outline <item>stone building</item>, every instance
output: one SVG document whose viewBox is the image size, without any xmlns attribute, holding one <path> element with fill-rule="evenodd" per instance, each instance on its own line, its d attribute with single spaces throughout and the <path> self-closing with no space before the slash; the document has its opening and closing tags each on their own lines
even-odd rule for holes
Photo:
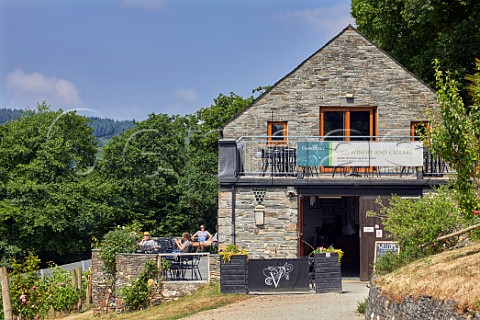
<svg viewBox="0 0 480 320">
<path fill-rule="evenodd" d="M 371 273 L 376 241 L 388 240 L 379 219 L 366 216 L 368 210 L 379 210 L 378 197 L 385 204 L 392 194 L 408 197 L 420 197 L 432 187 L 446 182 L 449 167 L 439 159 L 433 158 L 417 136 L 429 132 L 426 111 L 436 105 L 436 95 L 434 91 L 352 27 L 349 26 L 260 96 L 249 106 L 224 125 L 222 138 L 219 142 L 219 174 L 218 219 L 220 243 L 235 244 L 248 250 L 254 258 L 297 257 L 309 254 L 313 247 L 333 245 L 345 251 L 342 270 L 345 275 L 355 275 L 366 281 Z"/>
</svg>

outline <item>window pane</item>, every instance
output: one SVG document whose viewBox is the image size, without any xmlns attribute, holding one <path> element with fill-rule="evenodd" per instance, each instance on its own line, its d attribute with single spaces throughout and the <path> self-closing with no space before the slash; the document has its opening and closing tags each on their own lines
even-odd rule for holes
<svg viewBox="0 0 480 320">
<path fill-rule="evenodd" d="M 343 140 L 343 138 L 333 138 L 339 136 L 345 136 L 344 127 L 344 113 L 340 111 L 328 111 L 324 113 L 324 136 L 330 137 L 325 140 Z"/>
<path fill-rule="evenodd" d="M 370 111 L 351 111 L 350 114 L 350 134 L 352 141 L 366 141 L 371 140 L 366 136 L 370 136 Z M 365 137 L 359 138 L 361 137 L 355 138 L 355 136 L 363 136 Z"/>
<path fill-rule="evenodd" d="M 284 140 L 284 136 L 285 128 L 284 124 L 272 124 L 272 140 L 276 140 L 276 141 L 280 140 Z"/>
<path fill-rule="evenodd" d="M 415 123 L 414 126 L 414 136 L 415 136 L 414 140 L 417 141 L 419 141 L 423 138 L 421 137 L 425 137 L 428 135 L 427 124 L 425 123 L 419 122 L 421 123 Z"/>
</svg>

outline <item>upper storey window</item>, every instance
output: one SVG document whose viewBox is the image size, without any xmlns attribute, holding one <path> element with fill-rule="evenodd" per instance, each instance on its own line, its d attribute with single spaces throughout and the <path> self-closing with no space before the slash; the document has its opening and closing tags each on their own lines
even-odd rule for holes
<svg viewBox="0 0 480 320">
<path fill-rule="evenodd" d="M 326 140 L 339 140 L 362 141 L 367 141 L 372 139 L 371 136 L 376 136 L 376 108 L 367 107 L 343 108 L 321 107 L 320 110 L 320 135 L 325 137 Z"/>
<path fill-rule="evenodd" d="M 268 128 L 267 132 L 268 136 L 268 140 L 269 144 L 281 144 L 287 141 L 288 131 L 287 126 L 287 122 L 285 121 L 274 121 L 276 122 L 270 121 L 272 122 L 268 122 Z"/>
<path fill-rule="evenodd" d="M 428 122 L 420 121 L 412 121 L 411 123 L 410 130 L 411 140 L 413 141 L 417 141 L 422 140 L 423 137 L 428 137 L 428 136 L 430 132 L 430 127 Z"/>
</svg>

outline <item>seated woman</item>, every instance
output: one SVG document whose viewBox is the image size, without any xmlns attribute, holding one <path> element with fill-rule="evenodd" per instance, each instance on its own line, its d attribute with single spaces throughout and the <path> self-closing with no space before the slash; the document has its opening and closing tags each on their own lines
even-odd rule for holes
<svg viewBox="0 0 480 320">
<path fill-rule="evenodd" d="M 206 231 L 204 226 L 202 224 L 200 227 L 200 230 L 195 233 L 192 237 L 192 239 L 197 239 L 199 246 L 197 250 L 198 251 L 203 251 L 204 249 L 204 247 L 209 246 L 211 245 L 211 241 L 212 235 L 207 231 Z"/>
<path fill-rule="evenodd" d="M 183 232 L 182 237 L 181 239 L 176 238 L 174 241 L 177 247 L 177 249 L 173 250 L 173 252 L 178 253 L 188 253 L 188 252 L 191 242 L 190 234 L 187 232 Z"/>
<path fill-rule="evenodd" d="M 150 234 L 150 233 L 146 231 L 143 235 L 143 239 L 138 243 L 139 248 L 144 251 L 151 252 L 149 251 L 154 251 L 155 247 L 155 241 L 151 239 Z"/>
</svg>

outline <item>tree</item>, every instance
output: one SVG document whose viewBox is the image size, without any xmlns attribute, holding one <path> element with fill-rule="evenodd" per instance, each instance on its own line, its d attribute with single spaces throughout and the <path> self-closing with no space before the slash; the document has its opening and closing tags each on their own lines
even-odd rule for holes
<svg viewBox="0 0 480 320">
<path fill-rule="evenodd" d="M 470 217 L 474 209 L 478 209 L 480 196 L 480 60 L 477 60 L 476 67 L 477 73 L 466 77 L 470 82 L 468 89 L 471 96 L 472 105 L 466 105 L 459 93 L 458 83 L 449 72 L 445 73 L 440 69 L 438 60 L 435 65 L 437 84 L 438 108 L 434 110 L 430 117 L 431 126 L 430 141 L 427 140 L 433 152 L 449 163 L 456 172 L 454 187 L 461 192 L 460 205 Z"/>
<path fill-rule="evenodd" d="M 480 56 L 480 2 L 476 0 L 454 0 L 450 1 L 430 0 L 352 0 L 352 13 L 359 30 L 377 45 L 385 50 L 411 71 L 433 87 L 435 83 L 435 76 L 430 64 L 434 58 L 438 58 L 442 67 L 447 70 L 456 71 L 451 76 L 455 78 L 465 96 L 466 83 L 463 79 L 464 75 L 472 71 L 475 65 L 474 58 Z"/>
<path fill-rule="evenodd" d="M 184 116 L 160 114 L 151 114 L 147 120 L 137 123 L 135 127 L 112 139 L 102 150 L 98 167 L 105 180 L 115 180 L 122 191 L 118 203 L 122 213 L 115 223 L 123 225 L 136 221 L 140 223 L 142 229 L 149 230 L 158 235 L 167 235 L 180 234 L 184 231 L 194 231 L 201 223 L 213 227 L 216 223 L 216 207 L 218 159 L 217 147 L 219 136 L 219 128 L 230 118 L 249 104 L 254 98 L 243 98 L 232 93 L 228 96 L 220 94 L 209 108 L 203 108 L 194 114 Z"/>
<path fill-rule="evenodd" d="M 87 124 L 86 118 L 71 112 L 51 111 L 45 102 L 38 106 L 38 111 L 27 111 L 19 118 L 0 126 L 0 230 L 5 254 L 11 254 L 27 251 L 31 251 L 40 257 L 42 261 L 68 262 L 86 257 L 90 248 L 90 237 L 99 231 L 94 229 L 104 225 L 108 218 L 115 215 L 115 208 L 109 204 L 115 186 L 90 173 L 95 160 L 96 147 L 93 140 L 92 129 Z"/>
</svg>

